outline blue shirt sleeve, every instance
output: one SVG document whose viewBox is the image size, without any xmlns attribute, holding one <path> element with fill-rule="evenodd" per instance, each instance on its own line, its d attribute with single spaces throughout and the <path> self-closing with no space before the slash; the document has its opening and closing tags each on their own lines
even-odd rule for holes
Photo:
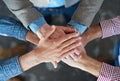
<svg viewBox="0 0 120 81">
<path fill-rule="evenodd" d="M 18 39 L 23 40 L 25 41 L 26 39 L 26 35 L 28 30 L 19 22 L 9 17 L 0 17 L 0 35 L 12 37 L 14 37 Z"/>
<path fill-rule="evenodd" d="M 38 29 L 42 27 L 46 22 L 44 18 L 45 17 L 41 17 L 37 19 L 30 24 L 29 27 L 34 33 L 37 33 Z"/>
<path fill-rule="evenodd" d="M 83 34 L 88 27 L 83 24 L 77 22 L 73 20 L 72 20 L 67 24 L 69 24 L 75 28 L 76 30 L 77 28 L 77 32 L 78 31 L 80 35 Z"/>
<path fill-rule="evenodd" d="M 1 60 L 0 63 L 0 81 L 5 81 L 20 74 L 22 73 L 22 69 L 21 68 L 18 60 L 18 56 L 14 57 L 10 59 L 6 60 Z"/>
</svg>

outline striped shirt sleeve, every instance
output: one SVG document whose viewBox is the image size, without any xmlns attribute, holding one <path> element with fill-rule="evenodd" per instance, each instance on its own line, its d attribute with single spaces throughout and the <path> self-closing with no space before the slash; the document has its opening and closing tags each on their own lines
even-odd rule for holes
<svg viewBox="0 0 120 81">
<path fill-rule="evenodd" d="M 115 67 L 105 63 L 103 63 L 102 66 L 99 76 L 97 80 L 98 81 L 120 81 L 120 68 L 119 67 Z"/>
<path fill-rule="evenodd" d="M 103 37 L 101 38 L 106 38 L 111 36 L 120 34 L 120 16 L 116 16 L 118 17 L 111 19 L 100 22 L 100 23 L 102 30 Z"/>
</svg>

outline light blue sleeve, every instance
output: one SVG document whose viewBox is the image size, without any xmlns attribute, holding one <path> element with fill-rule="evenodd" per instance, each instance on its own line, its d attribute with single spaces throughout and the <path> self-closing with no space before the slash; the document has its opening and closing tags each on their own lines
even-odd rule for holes
<svg viewBox="0 0 120 81">
<path fill-rule="evenodd" d="M 76 30 L 77 28 L 77 32 L 78 31 L 80 35 L 83 34 L 88 27 L 81 23 L 79 23 L 73 20 L 72 20 L 67 24 L 69 24 L 75 28 Z"/>
<path fill-rule="evenodd" d="M 22 70 L 19 63 L 18 56 L 11 58 L 7 60 L 1 60 L 0 63 L 0 81 L 5 81 L 20 74 L 22 73 Z"/>
<path fill-rule="evenodd" d="M 41 17 L 37 19 L 30 24 L 29 27 L 34 33 L 37 33 L 38 29 L 42 27 L 46 22 L 44 18 L 45 17 Z"/>
<path fill-rule="evenodd" d="M 20 22 L 17 21 L 12 18 L 8 17 L 0 17 L 0 35 L 12 37 L 14 37 L 18 39 L 23 40 L 25 41 L 26 39 L 26 35 L 28 30 L 25 28 L 23 26 Z"/>
</svg>

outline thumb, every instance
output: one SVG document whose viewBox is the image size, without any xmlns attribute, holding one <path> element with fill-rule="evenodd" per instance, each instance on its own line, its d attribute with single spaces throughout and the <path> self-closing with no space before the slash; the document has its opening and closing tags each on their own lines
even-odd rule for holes
<svg viewBox="0 0 120 81">
<path fill-rule="evenodd" d="M 76 32 L 76 29 L 69 27 L 63 27 L 63 31 L 67 34 L 68 33 L 72 33 Z"/>
<path fill-rule="evenodd" d="M 56 28 L 55 26 L 51 26 L 52 29 L 50 31 L 46 32 L 46 34 L 45 38 L 48 38 L 55 32 Z"/>
<path fill-rule="evenodd" d="M 55 30 L 55 26 L 52 27 L 47 24 L 44 25 L 44 26 L 40 28 L 37 32 L 37 35 L 40 39 L 45 38 L 47 37 L 45 36 L 49 37 Z"/>
</svg>

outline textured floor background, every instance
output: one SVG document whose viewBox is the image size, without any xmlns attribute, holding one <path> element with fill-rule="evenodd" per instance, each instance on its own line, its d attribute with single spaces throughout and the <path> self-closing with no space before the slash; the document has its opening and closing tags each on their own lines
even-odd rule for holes
<svg viewBox="0 0 120 81">
<path fill-rule="evenodd" d="M 56 69 L 54 69 L 52 65 L 48 63 L 49 64 L 41 64 L 22 74 L 22 76 L 24 76 L 26 80 L 27 81 L 96 81 L 96 78 L 94 77 L 90 74 L 82 71 L 78 69 L 72 68 L 61 62 L 59 65 L 60 66 Z M 99 57 L 104 57 L 102 56 L 108 57 L 112 57 L 113 47 L 115 43 L 119 38 L 119 36 L 114 36 L 112 37 L 100 40 L 99 39 L 95 40 L 87 45 L 86 48 L 87 51 L 89 56 L 93 56 L 92 57 L 97 59 Z M 120 0 L 105 0 L 103 4 L 103 5 L 98 13 L 95 18 L 93 22 L 93 24 L 95 24 L 102 20 L 108 19 L 114 17 L 118 15 L 120 15 Z M 0 45 L 1 45 L 6 48 L 10 48 L 18 44 L 19 43 L 25 43 L 26 45 L 26 42 L 24 42 L 17 40 L 13 38 L 11 38 L 0 36 Z M 15 16 L 11 14 L 5 6 L 2 0 L 0 0 L 0 15 L 4 15 L 13 17 Z M 30 49 L 33 47 L 32 44 L 28 43 L 27 44 L 29 45 Z"/>
</svg>

